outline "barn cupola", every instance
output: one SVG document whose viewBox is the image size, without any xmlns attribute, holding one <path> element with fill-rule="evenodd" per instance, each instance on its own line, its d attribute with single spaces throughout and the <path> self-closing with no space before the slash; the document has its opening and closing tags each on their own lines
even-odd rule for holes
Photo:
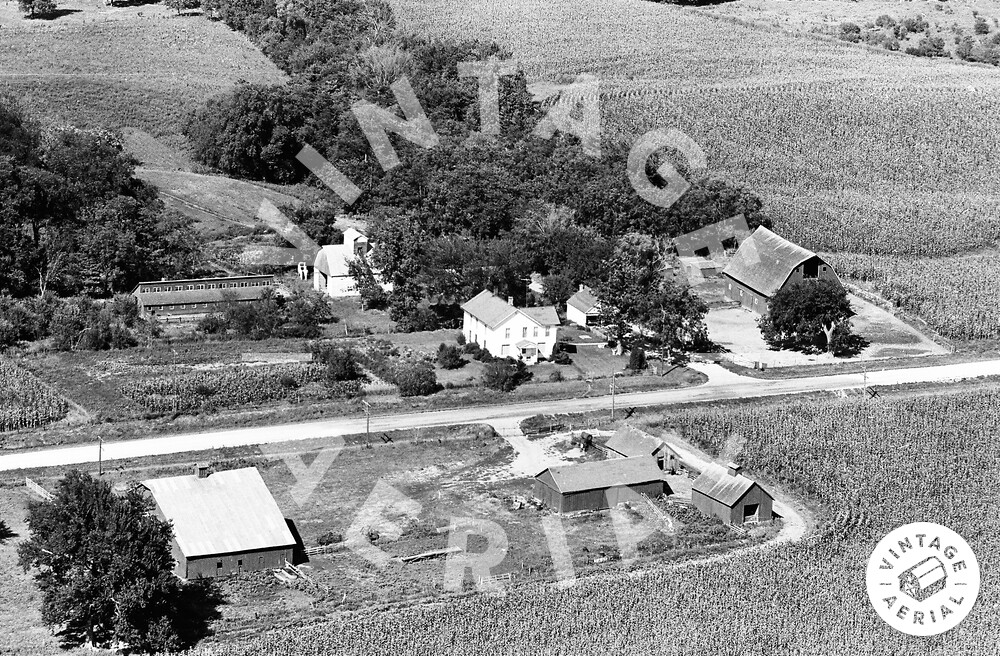
<svg viewBox="0 0 1000 656">
<path fill-rule="evenodd" d="M 727 466 L 729 476 L 739 476 L 742 472 L 742 467 L 738 464 L 733 462 L 729 462 Z"/>
</svg>

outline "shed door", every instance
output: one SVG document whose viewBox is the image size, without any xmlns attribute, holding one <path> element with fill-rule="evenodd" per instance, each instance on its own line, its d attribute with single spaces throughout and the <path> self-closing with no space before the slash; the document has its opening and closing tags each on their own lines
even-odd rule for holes
<svg viewBox="0 0 1000 656">
<path fill-rule="evenodd" d="M 756 523 L 759 518 L 759 504 L 754 503 L 744 505 L 743 510 L 743 519 L 745 523 Z"/>
</svg>

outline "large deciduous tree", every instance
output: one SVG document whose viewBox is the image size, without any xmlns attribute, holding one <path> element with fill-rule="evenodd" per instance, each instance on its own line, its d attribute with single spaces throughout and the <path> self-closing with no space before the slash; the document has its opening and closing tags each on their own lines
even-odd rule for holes
<svg viewBox="0 0 1000 656">
<path fill-rule="evenodd" d="M 648 305 L 648 299 L 658 291 L 661 280 L 662 258 L 658 247 L 650 236 L 632 233 L 619 240 L 607 265 L 607 277 L 597 287 L 595 291 L 600 303 L 603 323 L 613 330 L 619 356 L 624 352 L 625 342 L 632 333 L 632 326 L 645 318 L 644 308 Z"/>
<path fill-rule="evenodd" d="M 854 314 L 845 288 L 835 281 L 821 279 L 799 281 L 786 286 L 776 293 L 769 304 L 768 313 L 759 319 L 759 326 L 766 341 L 774 348 L 812 349 L 822 345 L 830 352 L 834 352 L 850 338 L 850 319 Z"/>
<path fill-rule="evenodd" d="M 172 572 L 173 560 L 170 549 L 171 527 L 150 513 L 151 504 L 136 490 L 117 496 L 108 484 L 74 469 L 61 480 L 51 502 L 33 502 L 29 508 L 28 524 L 32 537 L 19 546 L 19 562 L 26 570 L 33 570 L 35 580 L 42 592 L 42 619 L 49 625 L 61 627 L 63 639 L 68 643 L 102 646 L 125 642 L 131 650 L 148 652 L 177 650 L 181 646 L 177 631 L 175 607 L 181 593 L 181 584 Z"/>
</svg>

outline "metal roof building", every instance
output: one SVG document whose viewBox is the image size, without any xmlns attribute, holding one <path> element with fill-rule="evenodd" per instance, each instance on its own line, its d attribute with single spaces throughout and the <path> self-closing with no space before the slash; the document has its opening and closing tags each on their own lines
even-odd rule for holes
<svg viewBox="0 0 1000 656">
<path fill-rule="evenodd" d="M 722 272 L 726 283 L 725 294 L 728 299 L 738 302 L 745 307 L 762 314 L 766 312 L 768 303 L 775 293 L 788 284 L 804 280 L 817 279 L 827 279 L 839 282 L 839 278 L 831 266 L 818 255 L 787 240 L 761 226 L 745 239 Z"/>
<path fill-rule="evenodd" d="M 628 458 L 632 457 L 651 456 L 655 459 L 659 468 L 668 471 L 674 471 L 681 464 L 680 455 L 662 439 L 631 426 L 623 426 L 604 444 L 605 448 L 609 451 L 609 455 Z"/>
<path fill-rule="evenodd" d="M 741 525 L 761 521 L 770 521 L 773 517 L 773 497 L 755 482 L 742 474 L 740 466 L 731 462 L 725 467 L 713 463 L 709 463 L 692 485 L 692 501 L 696 508 L 707 515 L 717 517 L 727 524 Z"/>
<path fill-rule="evenodd" d="M 292 551 L 296 542 L 278 506 L 256 468 L 236 469 L 209 474 L 206 467 L 197 467 L 195 474 L 142 481 L 142 485 L 150 492 L 160 517 L 172 523 L 174 535 L 173 548 L 176 564 L 175 573 L 183 579 L 223 576 L 239 572 L 281 567 L 292 560 Z"/>
<path fill-rule="evenodd" d="M 534 496 L 545 505 L 561 513 L 612 508 L 638 494 L 644 494 L 654 497 L 664 494 L 664 483 L 661 472 L 654 458 L 647 457 L 622 458 L 552 467 L 545 469 L 535 477 Z"/>
</svg>

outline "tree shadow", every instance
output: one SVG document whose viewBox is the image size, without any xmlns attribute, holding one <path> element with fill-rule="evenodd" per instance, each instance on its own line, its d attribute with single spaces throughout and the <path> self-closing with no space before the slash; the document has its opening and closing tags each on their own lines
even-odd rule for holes
<svg viewBox="0 0 1000 656">
<path fill-rule="evenodd" d="M 219 607 L 227 601 L 219 583 L 215 579 L 201 578 L 189 581 L 182 586 L 176 609 L 178 620 L 176 624 L 179 639 L 183 648 L 190 648 L 212 633 L 211 624 L 222 616 Z"/>
<path fill-rule="evenodd" d="M 33 20 L 52 21 L 65 16 L 77 13 L 82 13 L 82 10 L 78 9 L 55 9 L 57 10 L 43 14 L 39 13 L 32 16 L 26 16 L 25 18 L 29 20 Z"/>
<path fill-rule="evenodd" d="M 8 540 L 18 537 L 18 534 L 11 529 L 9 527 L 4 521 L 0 521 L 0 544 L 1 544 Z"/>
<path fill-rule="evenodd" d="M 860 335 L 852 334 L 842 339 L 835 344 L 834 353 L 835 357 L 853 357 L 858 355 L 866 348 L 870 345 L 870 341 Z"/>
</svg>

